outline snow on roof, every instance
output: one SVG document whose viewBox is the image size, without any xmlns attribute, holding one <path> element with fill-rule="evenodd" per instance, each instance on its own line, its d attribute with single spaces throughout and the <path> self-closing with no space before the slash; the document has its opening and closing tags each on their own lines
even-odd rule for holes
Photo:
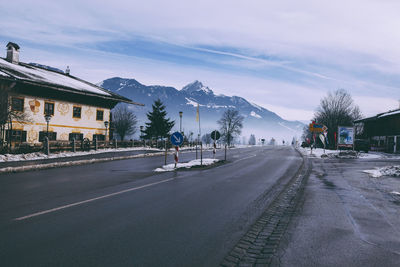
<svg viewBox="0 0 400 267">
<path fill-rule="evenodd" d="M 400 109 L 397 110 L 391 111 L 390 111 L 379 116 L 377 117 L 380 118 L 393 115 L 398 114 L 400 114 Z"/>
<path fill-rule="evenodd" d="M 6 76 L 5 75 L 13 77 L 19 80 L 28 81 L 38 83 L 43 83 L 50 84 L 56 86 L 68 87 L 75 90 L 93 93 L 105 96 L 113 96 L 109 93 L 106 90 L 84 81 L 74 77 L 60 73 L 44 69 L 34 66 L 22 63 L 18 64 L 14 64 L 0 58 L 0 75 Z"/>
<path fill-rule="evenodd" d="M 11 76 L 9 75 L 8 74 L 1 71 L 0 72 L 0 76 L 4 76 L 9 77 Z"/>
</svg>

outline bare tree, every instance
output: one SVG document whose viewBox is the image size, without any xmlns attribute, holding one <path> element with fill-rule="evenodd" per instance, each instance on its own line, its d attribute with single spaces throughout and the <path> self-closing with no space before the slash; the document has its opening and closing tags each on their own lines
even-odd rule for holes
<svg viewBox="0 0 400 267">
<path fill-rule="evenodd" d="M 126 105 L 119 105 L 113 110 L 112 115 L 112 122 L 116 132 L 117 132 L 120 137 L 121 140 L 125 140 L 124 139 L 126 135 L 130 135 L 135 133 L 137 129 L 136 124 L 137 126 L 137 120 L 136 116 L 133 112 L 128 109 Z"/>
<path fill-rule="evenodd" d="M 243 124 L 244 117 L 240 115 L 238 111 L 233 109 L 229 109 L 224 112 L 224 113 L 221 118 L 217 123 L 219 124 L 223 139 L 227 144 L 229 147 L 233 140 L 236 135 L 240 135 Z"/>
<path fill-rule="evenodd" d="M 327 96 L 321 99 L 321 102 L 314 115 L 314 119 L 317 123 L 325 125 L 328 127 L 328 138 L 329 146 L 332 147 L 334 146 L 334 132 L 336 132 L 339 126 L 352 126 L 354 121 L 354 120 L 361 119 L 362 115 L 358 106 L 354 102 L 351 96 L 345 89 L 340 89 L 333 92 L 329 92 Z"/>
</svg>

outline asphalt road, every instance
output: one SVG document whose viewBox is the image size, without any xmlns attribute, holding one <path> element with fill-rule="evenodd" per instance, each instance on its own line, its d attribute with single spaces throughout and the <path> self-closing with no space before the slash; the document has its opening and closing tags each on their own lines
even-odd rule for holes
<svg viewBox="0 0 400 267">
<path fill-rule="evenodd" d="M 154 173 L 153 170 L 163 164 L 163 157 L 141 158 L 15 174 L 0 175 L 0 262 L 2 266 L 214 266 L 219 264 L 224 257 L 262 212 L 270 201 L 274 190 L 280 190 L 278 184 L 284 183 L 293 176 L 302 163 L 302 159 L 292 147 L 257 147 L 230 150 L 226 164 L 207 169 L 161 173 Z M 180 153 L 181 162 L 194 158 L 194 153 Z M 208 151 L 203 157 L 212 157 Z M 218 157 L 224 157 L 221 150 Z"/>
<path fill-rule="evenodd" d="M 304 193 L 304 204 L 295 216 L 287 232 L 275 259 L 274 265 L 289 266 L 400 266 L 400 197 L 390 192 L 400 191 L 400 179 L 396 177 L 386 177 L 374 178 L 361 171 L 391 165 L 399 165 L 398 160 L 382 159 L 375 160 L 357 159 L 323 159 L 313 159 L 313 169 Z"/>
</svg>

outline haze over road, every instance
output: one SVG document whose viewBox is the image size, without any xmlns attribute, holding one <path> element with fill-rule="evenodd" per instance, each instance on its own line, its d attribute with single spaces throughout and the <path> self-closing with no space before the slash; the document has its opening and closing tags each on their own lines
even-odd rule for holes
<svg viewBox="0 0 400 267">
<path fill-rule="evenodd" d="M 162 157 L 141 158 L 25 173 L 0 175 L 0 262 L 6 266 L 180 266 L 213 266 L 219 263 L 271 201 L 271 196 L 281 188 L 280 186 L 293 176 L 302 164 L 302 157 L 291 147 L 267 147 L 232 149 L 228 154 L 228 163 L 209 169 L 158 173 L 152 171 L 164 163 Z M 194 158 L 194 152 L 180 154 L 180 161 L 187 161 Z M 203 157 L 212 157 L 208 151 Z"/>
</svg>

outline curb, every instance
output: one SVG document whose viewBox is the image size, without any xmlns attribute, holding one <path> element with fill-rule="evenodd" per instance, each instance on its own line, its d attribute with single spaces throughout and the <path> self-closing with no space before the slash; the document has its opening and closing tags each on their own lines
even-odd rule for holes
<svg viewBox="0 0 400 267">
<path fill-rule="evenodd" d="M 290 180 L 283 189 L 246 233 L 226 256 L 219 266 L 267 266 L 271 265 L 272 260 L 279 246 L 281 240 L 287 228 L 296 209 L 303 192 L 311 170 L 311 161 L 299 151 L 296 149 L 303 159 L 303 163 L 295 175 Z"/>
<path fill-rule="evenodd" d="M 14 167 L 8 167 L 0 168 L 0 174 L 14 173 L 32 171 L 63 167 L 76 166 L 88 164 L 98 163 L 117 160 L 121 160 L 137 158 L 141 158 L 157 156 L 161 156 L 165 155 L 165 151 L 157 152 L 141 154 L 134 155 L 128 156 L 113 157 L 105 158 L 94 159 L 82 160 L 75 160 L 60 162 L 47 163 L 31 165 L 22 166 Z M 181 152 L 182 153 L 194 152 L 194 150 L 188 149 Z M 173 152 L 169 151 L 168 152 L 169 155 L 173 154 Z M 202 151 L 207 151 L 206 149 Z"/>
<path fill-rule="evenodd" d="M 165 155 L 165 152 L 158 152 L 154 153 L 149 153 L 127 156 L 114 157 L 106 158 L 93 159 L 83 160 L 71 161 L 40 164 L 14 167 L 10 167 L 0 168 L 0 174 L 13 173 L 30 171 L 48 169 L 61 167 L 74 166 L 97 163 L 116 160 L 121 160 L 137 158 L 142 158 L 156 156 Z"/>
</svg>

